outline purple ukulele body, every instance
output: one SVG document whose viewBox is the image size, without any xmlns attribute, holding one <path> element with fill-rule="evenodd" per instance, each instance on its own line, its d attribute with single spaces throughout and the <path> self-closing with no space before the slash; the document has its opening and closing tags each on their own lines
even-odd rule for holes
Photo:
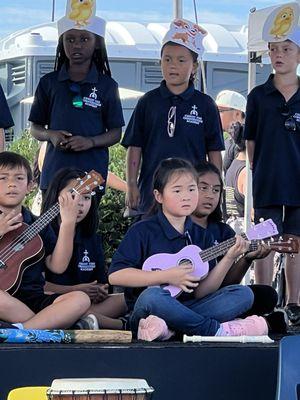
<svg viewBox="0 0 300 400">
<path fill-rule="evenodd" d="M 184 263 L 189 263 L 193 265 L 193 272 L 190 274 L 203 280 L 207 275 L 209 271 L 209 266 L 208 262 L 226 253 L 230 247 L 235 244 L 235 238 L 231 238 L 221 243 L 202 251 L 197 245 L 189 245 L 185 247 L 179 252 L 174 254 L 164 253 L 155 254 L 146 259 L 142 268 L 145 271 L 153 271 L 166 270 L 180 265 Z M 261 240 L 278 234 L 277 228 L 274 222 L 270 219 L 269 219 L 259 224 L 251 227 L 247 231 L 245 238 L 255 242 L 253 243 L 257 248 L 257 240 Z M 183 291 L 179 288 L 168 284 L 162 284 L 161 287 L 170 292 L 172 297 L 178 296 Z"/>
<path fill-rule="evenodd" d="M 151 256 L 144 262 L 143 266 L 143 270 L 148 271 L 153 271 L 164 270 L 169 269 L 173 267 L 178 266 L 184 263 L 188 263 L 192 264 L 194 268 L 191 274 L 192 275 L 199 278 L 204 278 L 208 274 L 209 270 L 209 266 L 208 262 L 203 262 L 200 256 L 201 250 L 198 246 L 194 245 L 188 245 L 179 252 L 174 254 L 165 253 L 161 253 Z M 172 297 L 178 296 L 182 290 L 176 286 L 168 285 L 163 285 L 165 289 L 170 291 Z"/>
</svg>

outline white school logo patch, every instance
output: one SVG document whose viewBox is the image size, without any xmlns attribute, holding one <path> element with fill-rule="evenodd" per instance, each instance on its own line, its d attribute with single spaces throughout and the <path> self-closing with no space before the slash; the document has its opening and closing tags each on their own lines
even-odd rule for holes
<svg viewBox="0 0 300 400">
<path fill-rule="evenodd" d="M 91 92 L 89 95 L 89 97 L 83 97 L 83 101 L 85 105 L 93 108 L 97 108 L 101 107 L 101 101 L 98 100 L 98 96 L 96 92 L 98 92 L 99 91 L 95 88 L 97 87 L 93 87 Z"/>
<path fill-rule="evenodd" d="M 78 263 L 78 268 L 82 271 L 91 271 L 96 267 L 95 262 L 90 262 L 90 258 L 88 256 L 88 252 L 86 249 L 83 253 L 84 255 L 81 262 Z"/>
<path fill-rule="evenodd" d="M 203 123 L 203 118 L 198 116 L 197 107 L 196 105 L 193 105 L 191 110 L 190 113 L 191 114 L 185 114 L 183 118 L 186 122 L 198 125 L 201 123 Z"/>
</svg>

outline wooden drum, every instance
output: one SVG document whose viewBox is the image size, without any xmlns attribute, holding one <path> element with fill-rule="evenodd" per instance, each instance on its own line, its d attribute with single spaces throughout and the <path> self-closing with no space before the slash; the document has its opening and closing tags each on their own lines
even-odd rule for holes
<svg viewBox="0 0 300 400">
<path fill-rule="evenodd" d="M 105 378 L 94 379 L 55 379 L 47 392 L 48 400 L 127 400 L 146 400 L 150 399 L 154 390 L 153 388 L 148 386 L 146 380 L 142 379 Z"/>
</svg>

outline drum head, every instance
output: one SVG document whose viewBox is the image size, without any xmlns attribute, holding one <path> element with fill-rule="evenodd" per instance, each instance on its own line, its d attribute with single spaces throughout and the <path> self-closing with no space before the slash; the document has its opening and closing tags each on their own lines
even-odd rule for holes
<svg viewBox="0 0 300 400">
<path fill-rule="evenodd" d="M 130 394 L 134 393 L 139 394 L 153 393 L 154 389 L 147 384 L 146 380 L 142 379 L 109 378 L 76 378 L 72 379 L 56 379 L 53 381 L 49 390 L 49 394 L 55 395 L 58 394 L 82 394 L 84 393 L 95 394 L 115 393 Z"/>
</svg>

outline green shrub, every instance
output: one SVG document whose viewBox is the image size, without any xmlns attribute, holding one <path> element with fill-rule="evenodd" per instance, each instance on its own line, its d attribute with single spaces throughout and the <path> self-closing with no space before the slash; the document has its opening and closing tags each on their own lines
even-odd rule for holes
<svg viewBox="0 0 300 400">
<path fill-rule="evenodd" d="M 104 251 L 107 266 L 110 264 L 112 256 L 125 234 L 131 222 L 130 219 L 123 217 L 125 194 L 122 192 L 117 191 L 110 188 L 107 188 L 100 205 L 100 223 L 99 230 L 102 235 Z M 125 177 L 125 161 L 126 151 L 120 144 L 110 147 L 110 159 L 109 170 L 124 180 Z"/>
</svg>

